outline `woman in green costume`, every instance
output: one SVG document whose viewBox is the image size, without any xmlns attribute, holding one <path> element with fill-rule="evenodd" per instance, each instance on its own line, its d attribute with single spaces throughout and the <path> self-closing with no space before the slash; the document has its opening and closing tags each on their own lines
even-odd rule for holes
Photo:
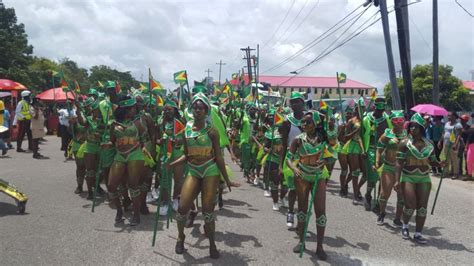
<svg viewBox="0 0 474 266">
<path fill-rule="evenodd" d="M 72 152 L 75 160 L 76 166 L 76 175 L 77 187 L 74 192 L 75 194 L 79 194 L 83 192 L 83 185 L 85 177 L 86 171 L 85 163 L 84 159 L 84 155 L 83 148 L 81 152 L 79 152 L 81 147 L 84 143 L 86 139 L 86 135 L 87 131 L 86 127 L 78 123 L 77 118 L 78 117 L 74 117 L 69 119 L 69 123 L 70 125 L 69 129 L 74 132 L 72 142 Z M 75 112 L 79 112 L 79 108 L 78 110 Z"/>
<path fill-rule="evenodd" d="M 117 209 L 115 220 L 116 223 L 122 222 L 123 213 L 122 206 L 119 197 L 123 191 L 124 178 L 127 178 L 128 189 L 132 202 L 133 215 L 129 225 L 134 226 L 140 224 L 140 209 L 142 202 L 142 192 L 140 187 L 143 183 L 143 173 L 145 173 L 144 154 L 145 144 L 142 137 L 144 133 L 145 129 L 140 121 L 135 119 L 137 113 L 136 104 L 136 99 L 128 96 L 120 96 L 119 106 L 114 112 L 115 120 L 110 129 L 110 140 L 115 147 L 117 152 L 114 158 L 109 174 L 108 186 L 110 206 Z"/>
<path fill-rule="evenodd" d="M 396 180 L 395 189 L 398 193 L 400 187 L 404 197 L 402 235 L 403 239 L 410 239 L 408 225 L 411 217 L 416 209 L 416 227 L 413 239 L 418 243 L 424 244 L 428 241 L 421 234 L 426 218 L 428 201 L 431 189 L 431 182 L 429 174 L 431 166 L 438 167 L 444 166 L 444 163 L 440 164 L 435 157 L 433 144 L 424 137 L 425 127 L 425 121 L 420 114 L 416 113 L 411 118 L 408 131 L 410 135 L 406 140 L 402 141 L 397 156 L 397 161 L 395 169 L 395 178 Z"/>
<path fill-rule="evenodd" d="M 161 146 L 160 150 L 162 150 L 161 156 L 163 161 L 167 155 L 167 147 L 170 142 L 172 151 L 170 154 L 172 156 L 167 161 L 172 162 L 183 156 L 184 152 L 183 141 L 183 136 L 184 132 L 179 133 L 178 135 L 174 135 L 175 123 L 175 119 L 184 125 L 184 123 L 178 109 L 176 102 L 170 100 L 166 100 L 163 110 L 163 120 L 161 125 L 159 125 L 163 134 L 159 143 Z M 172 170 L 172 174 L 174 183 L 172 195 L 173 201 L 172 206 L 175 211 L 178 209 L 180 194 L 183 182 L 184 181 L 185 167 L 174 167 Z M 160 184 L 161 186 L 160 195 L 163 195 L 163 202 L 164 206 L 160 207 L 160 214 L 165 216 L 168 212 L 168 205 L 170 196 L 168 192 L 172 185 L 171 180 L 165 180 L 165 176 L 160 176 Z"/>
<path fill-rule="evenodd" d="M 377 150 L 374 171 L 377 171 L 382 165 L 381 183 L 381 187 L 379 201 L 379 215 L 377 221 L 377 225 L 384 225 L 385 212 L 386 206 L 391 194 L 391 192 L 395 183 L 395 172 L 396 154 L 400 144 L 407 136 L 407 131 L 403 128 L 405 120 L 403 111 L 399 110 L 400 111 L 392 111 L 390 118 L 394 129 L 386 129 L 383 135 L 379 139 L 377 146 Z M 400 227 L 402 226 L 400 218 L 401 218 L 403 203 L 403 198 L 400 192 L 397 192 L 397 203 L 395 217 L 393 224 Z"/>
<path fill-rule="evenodd" d="M 342 124 L 338 126 L 338 140 L 339 144 L 338 151 L 338 158 L 341 169 L 340 176 L 340 184 L 341 188 L 339 194 L 342 197 L 347 197 L 348 193 L 348 184 L 350 181 L 350 177 L 348 177 L 349 164 L 348 163 L 348 153 L 343 148 L 347 141 L 346 135 L 349 133 L 349 129 L 347 121 L 351 119 L 353 115 L 353 108 L 348 107 L 345 111 L 345 116 L 346 120 Z"/>
<path fill-rule="evenodd" d="M 79 112 L 78 116 L 78 120 L 80 124 L 86 127 L 86 140 L 84 144 L 84 162 L 86 170 L 86 180 L 88 191 L 88 195 L 87 199 L 93 199 L 93 189 L 95 185 L 96 173 L 98 166 L 99 157 L 100 149 L 100 144 L 103 131 L 103 127 L 101 127 L 99 122 L 100 118 L 99 102 L 91 98 L 87 98 L 85 102 L 86 113 L 84 118 Z M 101 194 L 105 192 L 102 189 L 99 184 L 97 193 Z"/>
<path fill-rule="evenodd" d="M 358 197 L 360 193 L 358 185 L 358 179 L 361 172 L 362 162 L 362 156 L 364 153 L 363 145 L 360 133 L 361 129 L 360 106 L 356 104 L 352 119 L 348 120 L 347 127 L 347 133 L 345 137 L 348 141 L 343 148 L 343 152 L 347 153 L 349 161 L 350 175 L 353 185 L 353 204 L 355 205 L 359 204 L 362 200 Z"/>
<path fill-rule="evenodd" d="M 192 100 L 192 107 L 194 120 L 187 123 L 183 137 L 184 151 L 184 155 L 167 165 L 168 169 L 181 165 L 186 161 L 189 168 L 189 174 L 183 184 L 181 192 L 181 197 L 176 218 L 178 230 L 178 239 L 175 248 L 176 254 L 182 254 L 184 251 L 184 239 L 185 241 L 184 229 L 188 211 L 190 210 L 195 198 L 201 193 L 202 197 L 202 210 L 205 224 L 204 227 L 205 232 L 210 242 L 210 258 L 219 258 L 219 253 L 216 247 L 215 240 L 215 216 L 214 218 L 215 196 L 218 189 L 220 174 L 224 177 L 230 192 L 232 186 L 238 186 L 229 180 L 219 142 L 219 136 L 216 130 L 208 120 L 210 114 L 211 108 L 209 101 L 205 95 L 201 93 L 197 93 Z"/>
<path fill-rule="evenodd" d="M 291 168 L 295 175 L 295 181 L 298 203 L 298 224 L 297 228 L 299 237 L 299 242 L 292 251 L 299 253 L 303 243 L 305 223 L 307 218 L 308 202 L 310 198 L 310 191 L 313 191 L 313 186 L 316 186 L 316 191 L 314 197 L 314 210 L 316 214 L 317 236 L 317 247 L 316 254 L 320 260 L 326 260 L 327 256 L 323 248 L 323 244 L 326 222 L 327 221 L 325 209 L 326 205 L 326 183 L 322 173 L 324 167 L 327 163 L 327 159 L 323 159 L 323 155 L 327 148 L 327 136 L 322 127 L 318 126 L 321 122 L 320 114 L 316 111 L 312 111 L 305 114 L 302 120 L 302 127 L 304 132 L 297 136 L 292 142 L 287 157 L 287 164 Z M 298 161 L 295 166 L 294 160 Z"/>
</svg>

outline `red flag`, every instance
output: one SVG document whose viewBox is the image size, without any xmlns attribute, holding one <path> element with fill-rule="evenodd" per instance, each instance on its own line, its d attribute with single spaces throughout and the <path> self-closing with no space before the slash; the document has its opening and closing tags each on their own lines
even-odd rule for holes
<svg viewBox="0 0 474 266">
<path fill-rule="evenodd" d="M 60 82 L 61 89 L 62 88 L 68 88 L 68 85 L 66 81 L 62 75 Z"/>
<path fill-rule="evenodd" d="M 176 136 L 184 131 L 185 127 L 183 123 L 180 123 L 182 122 L 176 119 L 174 121 L 174 136 Z"/>
</svg>

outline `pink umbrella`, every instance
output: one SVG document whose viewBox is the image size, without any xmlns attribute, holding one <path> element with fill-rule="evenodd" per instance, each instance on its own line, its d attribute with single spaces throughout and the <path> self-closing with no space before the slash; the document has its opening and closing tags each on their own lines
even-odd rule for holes
<svg viewBox="0 0 474 266">
<path fill-rule="evenodd" d="M 437 106 L 432 104 L 419 104 L 411 108 L 411 110 L 421 114 L 427 114 L 433 116 L 444 116 L 448 115 L 448 111 L 442 107 Z"/>
<path fill-rule="evenodd" d="M 6 79 L 0 79 L 0 90 L 8 91 L 19 90 L 26 90 L 27 88 L 23 85 L 14 81 Z"/>
</svg>

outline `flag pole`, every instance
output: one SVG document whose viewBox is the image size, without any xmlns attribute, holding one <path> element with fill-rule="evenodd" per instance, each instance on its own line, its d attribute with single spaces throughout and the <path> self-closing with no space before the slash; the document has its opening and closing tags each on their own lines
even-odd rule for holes
<svg viewBox="0 0 474 266">
<path fill-rule="evenodd" d="M 151 88 L 152 80 L 151 70 L 149 67 L 149 106 L 151 106 L 152 100 L 152 86 Z"/>
<path fill-rule="evenodd" d="M 434 211 L 437 201 L 438 197 L 442 183 L 442 182 L 445 177 L 447 173 L 448 168 L 449 168 L 447 164 L 446 167 L 443 168 L 443 172 L 439 182 L 435 197 L 433 204 L 432 210 L 431 211 L 431 215 L 435 214 L 434 213 Z M 449 158 L 452 148 L 452 143 L 453 142 L 449 141 L 447 155 L 446 153 L 446 158 Z"/>
<path fill-rule="evenodd" d="M 346 121 L 345 120 L 345 113 L 343 109 L 342 100 L 341 91 L 340 87 L 339 76 L 338 72 L 336 72 L 337 87 L 339 98 L 339 103 L 341 111 L 342 122 Z"/>
</svg>

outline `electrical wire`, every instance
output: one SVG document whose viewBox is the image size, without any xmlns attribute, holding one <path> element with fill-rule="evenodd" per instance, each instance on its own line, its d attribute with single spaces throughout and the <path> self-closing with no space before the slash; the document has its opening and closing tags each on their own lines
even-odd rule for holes
<svg viewBox="0 0 474 266">
<path fill-rule="evenodd" d="M 457 1 L 459 0 L 454 0 L 456 4 L 464 10 L 469 16 L 474 17 L 474 15 L 472 14 Z"/>
<path fill-rule="evenodd" d="M 315 4 L 303 19 L 295 28 L 283 41 L 282 39 L 282 43 L 285 43 L 288 39 L 290 37 L 297 31 L 306 20 L 313 12 L 318 5 L 319 5 L 320 1 L 321 0 L 317 0 L 316 4 Z"/>
<path fill-rule="evenodd" d="M 284 37 L 289 30 L 294 24 L 300 15 L 304 8 L 307 4 L 309 0 L 306 0 L 302 7 L 300 9 L 297 14 L 286 29 L 285 30 L 275 42 L 275 45 Z"/>
<path fill-rule="evenodd" d="M 288 16 L 296 1 L 297 0 L 293 0 L 283 19 L 279 25 L 273 33 L 271 37 L 264 43 L 261 49 L 264 49 L 275 36 L 278 31 L 286 20 Z"/>
</svg>

